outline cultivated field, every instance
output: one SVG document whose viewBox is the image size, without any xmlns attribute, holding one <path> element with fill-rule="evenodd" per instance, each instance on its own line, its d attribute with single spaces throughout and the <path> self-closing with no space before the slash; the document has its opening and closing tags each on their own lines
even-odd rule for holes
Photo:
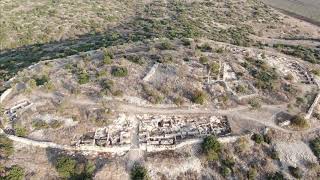
<svg viewBox="0 0 320 180">
<path fill-rule="evenodd" d="M 291 15 L 296 15 L 301 16 L 300 19 L 303 18 L 303 19 L 319 25 L 320 23 L 320 10 L 319 12 L 320 5 L 320 1 L 318 0 L 293 0 L 295 1 L 289 0 L 262 0 L 263 2 L 276 8 L 278 8 L 288 12 L 289 13 L 294 13 Z"/>
</svg>

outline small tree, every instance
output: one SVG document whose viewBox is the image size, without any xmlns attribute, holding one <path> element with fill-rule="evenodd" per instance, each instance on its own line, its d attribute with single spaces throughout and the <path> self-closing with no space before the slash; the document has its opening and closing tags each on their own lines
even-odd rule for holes
<svg viewBox="0 0 320 180">
<path fill-rule="evenodd" d="M 149 179 L 148 177 L 148 173 L 146 168 L 138 164 L 135 164 L 132 169 L 131 172 L 131 179 L 134 180 L 145 180 Z"/>
</svg>

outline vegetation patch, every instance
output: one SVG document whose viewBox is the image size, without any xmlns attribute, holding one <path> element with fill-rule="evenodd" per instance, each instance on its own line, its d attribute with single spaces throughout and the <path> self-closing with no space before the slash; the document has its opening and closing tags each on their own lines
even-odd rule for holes
<svg viewBox="0 0 320 180">
<path fill-rule="evenodd" d="M 0 157 L 2 158 L 6 158 L 13 154 L 14 150 L 13 146 L 13 142 L 8 138 L 4 135 L 0 135 Z"/>
<path fill-rule="evenodd" d="M 279 51 L 285 54 L 289 55 L 303 59 L 303 60 L 311 63 L 315 63 L 319 64 L 320 62 L 320 50 L 310 48 L 299 45 L 298 46 L 294 45 L 280 44 L 275 44 L 274 47 L 275 48 Z"/>
<path fill-rule="evenodd" d="M 141 165 L 137 164 L 135 164 L 131 170 L 131 171 L 130 175 L 132 180 L 147 180 L 149 179 L 148 174 L 148 172 L 146 168 Z"/>
<path fill-rule="evenodd" d="M 118 67 L 113 67 L 111 73 L 113 76 L 118 77 L 126 77 L 128 75 L 128 71 L 126 67 L 122 67 L 116 66 Z"/>
<path fill-rule="evenodd" d="M 71 179 L 91 179 L 95 170 L 95 166 L 93 163 L 89 162 L 85 162 L 85 163 L 77 161 L 77 160 L 71 157 L 67 156 L 60 156 L 62 157 L 58 157 L 55 167 L 57 171 L 62 178 Z"/>
<path fill-rule="evenodd" d="M 310 141 L 310 147 L 312 150 L 315 156 L 319 159 L 320 159 L 320 137 L 318 137 Z"/>
<path fill-rule="evenodd" d="M 208 160 L 211 161 L 218 160 L 218 155 L 221 150 L 221 145 L 220 143 L 215 136 L 211 135 L 211 136 L 206 137 L 203 142 L 202 145 L 203 152 L 206 154 Z"/>
</svg>

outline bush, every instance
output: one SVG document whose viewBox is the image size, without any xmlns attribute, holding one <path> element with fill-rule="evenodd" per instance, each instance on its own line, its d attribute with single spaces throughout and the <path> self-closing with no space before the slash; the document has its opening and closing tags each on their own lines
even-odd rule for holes
<svg viewBox="0 0 320 180">
<path fill-rule="evenodd" d="M 203 52 L 211 52 L 212 50 L 212 48 L 208 43 L 204 43 L 203 45 L 196 47 L 199 49 Z"/>
<path fill-rule="evenodd" d="M 312 150 L 314 154 L 317 158 L 320 158 L 320 137 L 318 137 L 314 139 L 309 142 L 310 143 L 310 147 Z"/>
<path fill-rule="evenodd" d="M 15 165 L 11 167 L 6 174 L 4 178 L 4 180 L 22 180 L 24 179 L 24 175 L 25 173 L 24 169 L 16 165 Z"/>
<path fill-rule="evenodd" d="M 212 62 L 214 63 L 210 63 L 209 66 L 210 75 L 215 75 L 216 77 L 219 73 L 220 68 L 220 64 L 216 62 Z"/>
<path fill-rule="evenodd" d="M 199 90 L 195 90 L 193 94 L 192 101 L 197 104 L 202 104 L 200 105 L 204 104 L 204 101 L 205 103 L 207 97 L 205 93 L 203 91 Z"/>
<path fill-rule="evenodd" d="M 300 128 L 304 128 L 308 127 L 308 123 L 306 119 L 302 116 L 301 115 L 298 115 L 294 116 L 291 120 L 292 125 L 293 125 Z"/>
<path fill-rule="evenodd" d="M 260 109 L 261 108 L 261 104 L 259 99 L 255 98 L 256 99 L 251 99 L 249 102 L 250 105 L 253 110 Z"/>
<path fill-rule="evenodd" d="M 272 149 L 270 153 L 270 157 L 275 160 L 279 160 L 279 153 L 274 149 Z"/>
<path fill-rule="evenodd" d="M 174 49 L 173 45 L 168 41 L 164 41 L 160 44 L 159 49 L 162 50 L 170 50 Z"/>
<path fill-rule="evenodd" d="M 69 157 L 63 156 L 65 157 L 62 157 L 58 158 L 57 162 L 55 166 L 60 176 L 64 178 L 68 178 L 72 177 L 76 175 L 76 164 L 77 164 L 76 160 L 73 159 Z"/>
<path fill-rule="evenodd" d="M 89 161 L 84 162 L 80 162 L 70 157 L 66 156 L 62 156 L 57 159 L 57 160 L 55 167 L 61 177 L 65 179 L 92 179 L 92 177 L 96 169 L 96 168 L 95 164 Z"/>
<path fill-rule="evenodd" d="M 311 71 L 314 75 L 319 76 L 320 76 L 320 69 L 312 69 Z"/>
<path fill-rule="evenodd" d="M 264 142 L 264 138 L 263 135 L 259 134 L 256 134 L 256 133 L 252 136 L 252 140 L 256 142 L 258 144 L 260 144 Z"/>
<path fill-rule="evenodd" d="M 89 78 L 90 78 L 88 73 L 84 70 L 82 70 L 78 75 L 78 80 L 79 84 L 85 84 L 89 82 Z"/>
<path fill-rule="evenodd" d="M 221 167 L 221 168 L 220 172 L 223 177 L 228 177 L 231 173 L 231 169 L 229 167 L 225 166 Z"/>
<path fill-rule="evenodd" d="M 113 67 L 111 74 L 116 77 L 124 77 L 128 75 L 128 71 L 126 67 Z"/>
<path fill-rule="evenodd" d="M 248 180 L 255 180 L 257 176 L 257 172 L 256 168 L 251 167 L 248 172 L 247 176 Z"/>
<path fill-rule="evenodd" d="M 281 172 L 277 172 L 273 174 L 269 174 L 267 177 L 268 180 L 285 180 L 284 176 Z"/>
<path fill-rule="evenodd" d="M 184 38 L 181 40 L 184 46 L 190 46 L 191 45 L 191 41 L 189 39 L 185 38 Z"/>
<path fill-rule="evenodd" d="M 43 85 L 49 81 L 49 77 L 47 75 L 43 75 L 40 79 L 39 77 L 35 79 L 37 87 L 38 86 L 39 86 Z"/>
<path fill-rule="evenodd" d="M 143 65 L 145 62 L 144 58 L 137 55 L 128 55 L 130 56 L 125 56 L 125 58 L 131 62 L 141 65 Z"/>
<path fill-rule="evenodd" d="M 112 91 L 113 90 L 114 82 L 111 80 L 107 79 L 102 81 L 101 81 L 100 85 L 103 89 L 105 91 Z"/>
<path fill-rule="evenodd" d="M 4 135 L 0 135 L 0 157 L 2 158 L 6 158 L 13 154 L 13 152 L 14 150 L 12 141 Z"/>
<path fill-rule="evenodd" d="M 208 57 L 202 56 L 199 58 L 199 62 L 202 64 L 207 64 L 209 61 Z"/>
<path fill-rule="evenodd" d="M 301 169 L 298 167 L 289 166 L 288 168 L 291 175 L 296 178 L 299 179 L 301 179 L 303 177 L 303 173 Z"/>
<path fill-rule="evenodd" d="M 174 104 L 177 104 L 175 105 L 179 106 L 183 105 L 184 101 L 182 97 L 179 96 L 179 97 L 174 98 L 173 100 Z"/>
<path fill-rule="evenodd" d="M 221 145 L 215 136 L 211 135 L 211 136 L 206 137 L 203 142 L 202 145 L 203 152 L 207 155 L 207 159 L 210 161 L 213 161 L 218 159 L 218 153 L 219 153 L 221 149 Z"/>
<path fill-rule="evenodd" d="M 147 169 L 144 167 L 138 164 L 135 164 L 132 169 L 130 175 L 131 175 L 131 179 L 134 180 L 145 180 L 149 179 L 148 176 Z"/>
<path fill-rule="evenodd" d="M 112 60 L 114 57 L 112 53 L 106 49 L 103 49 L 103 54 L 104 52 L 103 57 L 103 63 L 106 64 L 111 64 L 112 62 Z"/>
<path fill-rule="evenodd" d="M 23 137 L 27 136 L 28 132 L 26 128 L 18 126 L 19 127 L 15 127 L 15 135 L 19 137 Z"/>
<path fill-rule="evenodd" d="M 157 90 L 153 89 L 147 85 L 145 84 L 143 84 L 142 87 L 145 92 L 147 96 L 148 101 L 149 101 L 154 104 L 158 104 L 162 102 L 164 99 L 164 98 Z"/>
</svg>

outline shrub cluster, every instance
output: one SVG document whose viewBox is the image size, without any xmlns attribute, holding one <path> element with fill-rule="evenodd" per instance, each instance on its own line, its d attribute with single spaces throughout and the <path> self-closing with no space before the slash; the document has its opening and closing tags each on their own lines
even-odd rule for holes
<svg viewBox="0 0 320 180">
<path fill-rule="evenodd" d="M 128 75 L 128 71 L 126 67 L 122 67 L 116 66 L 117 67 L 113 67 L 111 73 L 113 76 L 118 77 L 124 77 Z"/>
</svg>

